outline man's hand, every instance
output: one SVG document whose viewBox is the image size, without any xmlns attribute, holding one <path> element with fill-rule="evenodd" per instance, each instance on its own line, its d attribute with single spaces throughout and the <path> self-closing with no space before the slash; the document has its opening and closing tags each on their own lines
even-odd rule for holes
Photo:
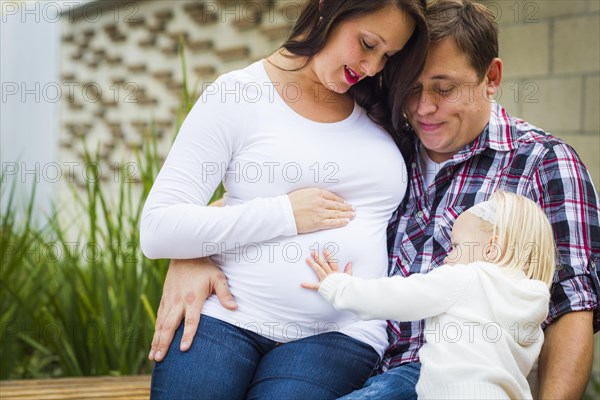
<svg viewBox="0 0 600 400">
<path fill-rule="evenodd" d="M 226 278 L 222 271 L 207 258 L 188 260 L 172 260 L 168 270 L 157 315 L 156 325 L 150 352 L 148 358 L 158 362 L 163 360 L 167 353 L 175 332 L 183 319 L 185 320 L 183 336 L 180 345 L 181 351 L 187 351 L 190 347 L 198 327 L 201 312 L 204 302 L 214 292 L 224 307 L 230 310 L 235 310 L 237 306 L 227 284 Z"/>
<path fill-rule="evenodd" d="M 565 314 L 545 329 L 545 341 L 543 345 L 539 360 L 540 399 L 581 399 L 590 377 L 593 355 L 593 311 L 579 311 Z"/>
</svg>

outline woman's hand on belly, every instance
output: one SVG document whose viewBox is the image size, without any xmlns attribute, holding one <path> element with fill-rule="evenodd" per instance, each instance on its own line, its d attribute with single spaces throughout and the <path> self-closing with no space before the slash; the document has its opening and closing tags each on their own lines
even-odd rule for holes
<svg viewBox="0 0 600 400">
<path fill-rule="evenodd" d="M 339 228 L 347 225 L 355 216 L 353 207 L 345 202 L 342 198 L 329 191 L 317 188 L 306 188 L 294 191 L 288 194 L 293 211 L 298 233 L 307 233 L 327 229 Z"/>
</svg>

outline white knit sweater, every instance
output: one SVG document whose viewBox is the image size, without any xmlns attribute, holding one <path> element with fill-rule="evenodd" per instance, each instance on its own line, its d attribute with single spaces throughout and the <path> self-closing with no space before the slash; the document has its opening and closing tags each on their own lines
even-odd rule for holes
<svg viewBox="0 0 600 400">
<path fill-rule="evenodd" d="M 490 263 L 473 263 L 468 265 L 442 266 L 427 274 L 414 274 L 407 278 L 399 276 L 369 280 L 338 273 L 329 276 L 322 283 L 319 293 L 338 309 L 353 311 L 362 319 L 390 319 L 409 321 L 425 319 L 425 343 L 419 352 L 422 368 L 417 387 L 418 398 L 441 399 L 523 399 L 532 397 L 526 378 L 538 358 L 543 342 L 543 333 L 540 327 L 548 312 L 549 290 L 543 282 L 527 279 L 523 272 L 500 267 Z"/>
</svg>

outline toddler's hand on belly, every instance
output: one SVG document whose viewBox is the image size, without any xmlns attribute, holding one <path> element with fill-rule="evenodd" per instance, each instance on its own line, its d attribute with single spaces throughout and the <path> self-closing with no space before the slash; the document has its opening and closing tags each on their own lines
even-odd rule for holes
<svg viewBox="0 0 600 400">
<path fill-rule="evenodd" d="M 301 283 L 302 288 L 318 291 L 323 281 L 329 276 L 333 274 L 340 273 L 338 263 L 332 258 L 331 254 L 328 250 L 324 250 L 324 257 L 319 256 L 315 251 L 311 252 L 311 256 L 306 261 L 316 274 L 319 279 L 319 283 L 309 283 L 305 282 Z M 352 264 L 348 263 L 343 272 L 352 275 Z"/>
</svg>

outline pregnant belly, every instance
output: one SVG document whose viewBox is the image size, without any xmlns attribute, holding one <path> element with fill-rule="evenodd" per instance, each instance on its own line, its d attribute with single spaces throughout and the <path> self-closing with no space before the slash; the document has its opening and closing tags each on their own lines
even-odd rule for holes
<svg viewBox="0 0 600 400">
<path fill-rule="evenodd" d="M 341 270 L 351 260 L 354 275 L 366 278 L 376 278 L 385 276 L 387 269 L 387 250 L 384 224 L 369 225 L 359 221 L 355 221 L 344 228 L 301 235 L 276 241 L 250 244 L 228 253 L 215 260 L 221 265 L 239 308 L 234 314 L 241 320 L 261 324 L 297 324 L 304 329 L 320 329 L 327 324 L 338 325 L 357 320 L 353 313 L 337 311 L 316 292 L 299 287 L 302 282 L 318 282 L 316 275 L 306 262 L 312 251 L 322 252 L 325 247 L 339 263 Z"/>
</svg>

